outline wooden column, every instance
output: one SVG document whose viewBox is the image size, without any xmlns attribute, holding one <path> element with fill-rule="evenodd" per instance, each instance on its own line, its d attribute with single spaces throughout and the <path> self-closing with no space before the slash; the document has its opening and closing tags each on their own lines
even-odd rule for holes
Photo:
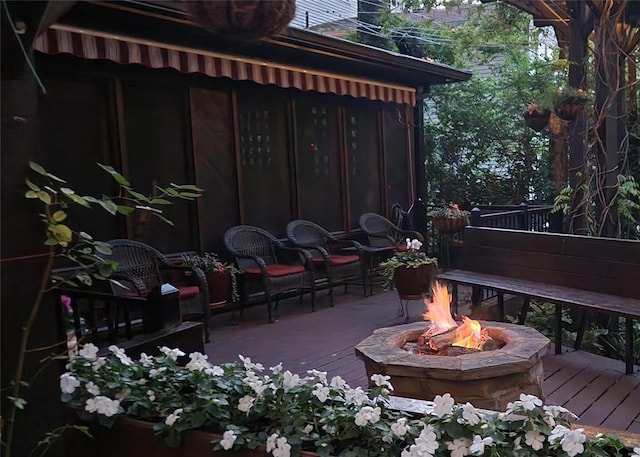
<svg viewBox="0 0 640 457">
<path fill-rule="evenodd" d="M 426 200 L 426 176 L 425 163 L 426 157 L 424 131 L 424 92 L 422 87 L 418 87 L 416 93 L 416 105 L 414 108 L 414 155 L 415 193 L 416 199 Z"/>
</svg>

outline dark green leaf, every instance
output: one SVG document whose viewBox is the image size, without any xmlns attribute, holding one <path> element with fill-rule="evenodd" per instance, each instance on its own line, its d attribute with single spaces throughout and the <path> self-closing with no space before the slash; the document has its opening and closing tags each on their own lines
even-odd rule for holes
<svg viewBox="0 0 640 457">
<path fill-rule="evenodd" d="M 28 179 L 25 179 L 25 181 L 30 190 L 36 192 L 40 191 L 40 188 L 35 184 Z"/>
</svg>

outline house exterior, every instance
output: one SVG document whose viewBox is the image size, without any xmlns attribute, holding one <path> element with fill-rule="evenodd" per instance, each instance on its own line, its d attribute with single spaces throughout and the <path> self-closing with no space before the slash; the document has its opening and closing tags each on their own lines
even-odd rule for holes
<svg viewBox="0 0 640 457">
<path fill-rule="evenodd" d="M 422 162 L 421 96 L 432 85 L 467 80 L 470 73 L 290 27 L 278 36 L 256 42 L 225 40 L 194 24 L 178 2 L 125 1 L 117 2 L 7 2 L 2 18 L 2 240 L 2 387 L 10 383 L 22 326 L 36 296 L 45 263 L 42 228 L 34 208 L 23 198 L 29 160 L 36 160 L 82 195 L 114 194 L 114 183 L 96 164 L 108 164 L 123 172 L 137 190 L 151 195 L 156 184 L 195 183 L 206 191 L 200 200 L 167 206 L 166 213 L 174 227 L 149 217 L 115 218 L 99 211 L 73 214 L 70 225 L 99 239 L 130 238 L 148 243 L 163 251 L 222 251 L 222 235 L 231 225 L 256 224 L 282 238 L 287 222 L 297 218 L 310 219 L 337 233 L 356 229 L 360 213 L 371 211 L 386 213 L 393 202 L 409 205 L 416 197 L 416 181 L 425 172 L 414 165 Z M 23 416 L 29 436 L 15 439 L 25 447 L 40 437 L 61 414 L 57 407 L 57 368 L 48 368 L 33 387 L 41 406 Z M 44 347 L 59 341 L 56 306 L 44 306 L 35 325 L 30 345 Z M 36 71 L 31 71 L 16 40 L 20 40 Z M 9 23 L 17 25 L 15 36 Z"/>
</svg>

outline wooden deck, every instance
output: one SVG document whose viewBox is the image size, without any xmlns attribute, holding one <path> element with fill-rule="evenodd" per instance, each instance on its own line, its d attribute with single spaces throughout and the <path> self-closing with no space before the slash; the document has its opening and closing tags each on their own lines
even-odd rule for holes
<svg viewBox="0 0 640 457">
<path fill-rule="evenodd" d="M 240 353 L 269 367 L 282 362 L 285 369 L 302 374 L 311 369 L 326 371 L 330 376 L 341 375 L 352 387 L 359 386 L 366 387 L 367 381 L 363 362 L 355 357 L 354 346 L 367 337 L 377 328 L 404 324 L 404 318 L 397 315 L 400 303 L 396 293 L 378 291 L 371 297 L 362 297 L 360 287 L 352 286 L 345 295 L 342 287 L 334 290 L 335 307 L 331 308 L 325 291 L 320 292 L 316 300 L 316 312 L 311 312 L 310 302 L 307 297 L 301 302 L 296 298 L 281 302 L 279 308 L 279 320 L 272 324 L 267 323 L 266 305 L 258 305 L 246 310 L 243 321 L 237 325 L 230 325 L 230 314 L 221 314 L 210 319 L 211 342 L 204 347 L 211 363 L 233 362 Z M 624 362 L 614 360 L 580 351 L 568 351 L 560 355 L 549 354 L 544 359 L 546 402 L 565 406 L 580 417 L 577 423 L 615 430 L 622 430 L 640 434 L 640 371 L 626 376 Z M 410 322 L 421 320 L 424 306 L 423 302 L 413 301 L 409 303 Z"/>
</svg>

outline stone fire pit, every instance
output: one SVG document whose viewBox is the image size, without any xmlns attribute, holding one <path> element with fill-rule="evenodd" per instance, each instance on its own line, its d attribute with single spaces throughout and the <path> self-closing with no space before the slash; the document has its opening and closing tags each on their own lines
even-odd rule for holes
<svg viewBox="0 0 640 457">
<path fill-rule="evenodd" d="M 542 358 L 547 352 L 550 341 L 534 329 L 519 325 L 496 322 L 480 321 L 491 337 L 505 343 L 500 349 L 453 356 L 429 355 L 418 355 L 402 347 L 408 342 L 416 341 L 430 324 L 426 321 L 374 330 L 374 334 L 361 342 L 355 347 L 356 356 L 364 361 L 368 377 L 375 373 L 388 375 L 394 388 L 394 395 L 431 401 L 437 395 L 449 392 L 458 403 L 471 402 L 475 407 L 503 411 L 509 402 L 518 400 L 521 393 L 533 394 L 544 400 L 542 384 L 543 380 Z"/>
</svg>

